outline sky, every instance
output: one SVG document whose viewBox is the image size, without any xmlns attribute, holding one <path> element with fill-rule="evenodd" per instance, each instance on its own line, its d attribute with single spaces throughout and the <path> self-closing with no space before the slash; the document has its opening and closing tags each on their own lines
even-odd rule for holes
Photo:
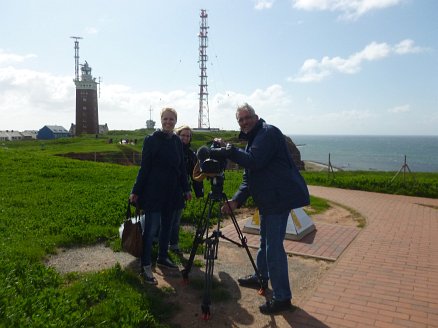
<svg viewBox="0 0 438 328">
<path fill-rule="evenodd" d="M 200 10 L 205 9 L 208 15 L 207 79 L 208 85 L 208 111 L 204 109 L 203 121 L 212 128 L 239 130 L 235 115 L 236 107 L 248 102 L 265 121 L 278 127 L 286 134 L 347 135 L 438 135 L 438 0 L 189 0 L 0 0 L 0 130 L 39 130 L 45 125 L 60 125 L 68 129 L 75 119 L 74 42 L 71 36 L 79 36 L 79 63 L 87 61 L 96 80 L 101 79 L 99 103 L 99 124 L 107 123 L 110 130 L 130 130 L 145 128 L 146 120 L 153 119 L 160 126 L 160 109 L 173 106 L 178 112 L 178 125 L 198 127 L 200 70 L 199 53 Z"/>
</svg>

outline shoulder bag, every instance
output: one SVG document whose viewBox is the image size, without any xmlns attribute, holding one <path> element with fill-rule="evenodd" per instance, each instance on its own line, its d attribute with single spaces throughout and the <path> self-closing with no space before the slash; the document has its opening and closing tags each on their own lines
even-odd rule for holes
<svg viewBox="0 0 438 328">
<path fill-rule="evenodd" d="M 140 219 L 140 212 L 137 206 L 134 217 L 131 217 L 131 204 L 128 199 L 127 213 L 126 211 L 126 218 L 123 224 L 122 241 L 122 249 L 128 253 L 136 257 L 141 257 L 143 250 L 143 246 L 142 229 Z"/>
</svg>

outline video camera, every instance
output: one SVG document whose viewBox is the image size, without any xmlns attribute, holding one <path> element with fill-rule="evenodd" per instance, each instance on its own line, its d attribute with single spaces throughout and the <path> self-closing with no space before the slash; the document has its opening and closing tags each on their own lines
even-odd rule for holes
<svg viewBox="0 0 438 328">
<path fill-rule="evenodd" d="M 207 176 L 222 175 L 227 165 L 227 159 L 229 152 L 230 146 L 225 147 L 221 147 L 220 143 L 213 142 L 210 147 L 204 146 L 200 147 L 197 152 L 197 157 L 199 161 L 200 172 L 206 174 Z"/>
</svg>

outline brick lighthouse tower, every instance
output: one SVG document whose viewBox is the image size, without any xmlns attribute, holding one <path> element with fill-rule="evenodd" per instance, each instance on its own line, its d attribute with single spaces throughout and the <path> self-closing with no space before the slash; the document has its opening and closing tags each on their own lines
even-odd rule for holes
<svg viewBox="0 0 438 328">
<path fill-rule="evenodd" d="M 98 102 L 97 87 L 98 83 L 91 73 L 92 70 L 86 60 L 81 68 L 81 76 L 79 79 L 79 43 L 78 41 L 79 37 L 75 37 L 75 77 L 74 81 L 76 88 L 76 122 L 74 135 L 79 136 L 82 134 L 99 134 L 98 109 Z"/>
</svg>

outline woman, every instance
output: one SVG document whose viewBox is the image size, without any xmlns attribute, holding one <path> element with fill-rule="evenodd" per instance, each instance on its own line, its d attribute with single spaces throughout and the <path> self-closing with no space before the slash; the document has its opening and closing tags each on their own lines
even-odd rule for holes
<svg viewBox="0 0 438 328">
<path fill-rule="evenodd" d="M 196 164 L 197 160 L 196 155 L 190 147 L 190 143 L 192 138 L 192 130 L 189 126 L 185 125 L 177 129 L 176 133 L 182 141 L 183 147 L 184 159 L 187 172 L 189 186 L 191 184 L 197 198 L 203 197 L 204 195 L 203 182 L 193 180 L 193 170 Z M 179 248 L 179 234 L 180 222 L 182 214 L 182 209 L 177 212 L 177 213 L 172 224 L 172 228 L 170 238 L 170 242 L 169 249 L 175 253 L 181 256 L 181 252 Z"/>
<path fill-rule="evenodd" d="M 161 120 L 162 128 L 145 138 L 143 145 L 141 165 L 130 196 L 130 201 L 139 205 L 145 214 L 145 223 L 143 235 L 144 250 L 141 259 L 142 272 L 145 282 L 151 284 L 158 284 L 152 272 L 151 258 L 153 238 L 159 229 L 159 251 L 157 265 L 175 269 L 179 268 L 169 259 L 167 251 L 170 237 L 171 224 L 178 211 L 184 207 L 184 199 L 191 199 L 184 159 L 182 141 L 173 132 L 177 119 L 177 112 L 172 108 L 164 108 L 161 112 Z"/>
</svg>

